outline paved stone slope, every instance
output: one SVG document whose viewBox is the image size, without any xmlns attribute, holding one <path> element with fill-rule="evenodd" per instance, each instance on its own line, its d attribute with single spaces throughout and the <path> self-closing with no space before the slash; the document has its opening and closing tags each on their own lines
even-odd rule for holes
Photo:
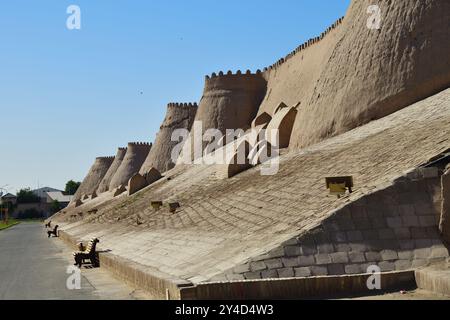
<svg viewBox="0 0 450 320">
<path fill-rule="evenodd" d="M 178 167 L 168 172 L 164 179 L 133 196 L 99 202 L 95 213 L 87 213 L 92 207 L 87 203 L 77 209 L 69 209 L 55 217 L 66 232 L 79 239 L 88 239 L 94 236 L 101 237 L 102 249 L 111 249 L 113 253 L 146 266 L 151 270 L 155 270 L 197 283 L 211 279 L 247 262 L 251 259 L 268 253 L 293 237 L 298 237 L 318 226 L 337 209 L 374 191 L 389 185 L 406 171 L 425 163 L 431 158 L 450 148 L 450 89 L 367 125 L 299 151 L 294 151 L 282 156 L 279 173 L 274 176 L 261 176 L 257 167 L 225 181 L 215 180 L 215 167 Z M 338 199 L 329 195 L 324 184 L 324 177 L 335 175 L 353 175 L 355 179 L 355 192 L 349 197 Z M 149 204 L 154 200 L 177 200 L 182 207 L 172 215 L 166 207 L 155 213 Z M 76 212 L 84 212 L 83 218 L 70 218 Z"/>
</svg>

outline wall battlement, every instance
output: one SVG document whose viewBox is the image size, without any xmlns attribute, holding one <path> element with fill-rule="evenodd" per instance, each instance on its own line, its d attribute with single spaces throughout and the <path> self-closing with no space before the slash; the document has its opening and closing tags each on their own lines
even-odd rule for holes
<svg viewBox="0 0 450 320">
<path fill-rule="evenodd" d="M 194 103 L 168 103 L 168 105 L 166 106 L 173 108 L 198 108 L 198 104 L 196 102 Z"/>
<path fill-rule="evenodd" d="M 322 32 L 320 36 L 313 38 L 310 39 L 296 48 L 296 49 L 291 52 L 283 58 L 279 59 L 277 62 L 272 65 L 268 67 L 264 68 L 264 72 L 271 71 L 269 70 L 275 69 L 282 65 L 285 62 L 300 52 L 319 42 L 323 39 L 332 31 L 342 24 L 344 17 L 341 17 L 334 23 L 323 32 Z"/>
<path fill-rule="evenodd" d="M 128 147 L 134 147 L 147 146 L 145 147 L 151 146 L 151 143 L 147 142 L 130 142 L 129 144 L 128 142 Z"/>
<path fill-rule="evenodd" d="M 105 161 L 110 160 L 115 158 L 115 156 L 107 156 L 103 157 L 97 157 L 96 160 L 99 161 Z"/>
<path fill-rule="evenodd" d="M 245 73 L 240 70 L 237 70 L 234 74 L 231 70 L 226 73 L 225 74 L 222 70 L 218 73 L 212 73 L 212 75 L 210 76 L 208 75 L 205 77 L 207 81 L 208 80 L 218 78 L 228 78 L 245 77 L 261 75 L 262 73 L 262 71 L 258 69 L 255 73 L 251 72 L 251 70 L 247 70 Z"/>
</svg>

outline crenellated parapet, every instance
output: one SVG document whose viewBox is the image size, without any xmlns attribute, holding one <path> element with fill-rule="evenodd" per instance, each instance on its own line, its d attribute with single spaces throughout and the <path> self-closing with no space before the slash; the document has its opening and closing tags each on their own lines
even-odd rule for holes
<svg viewBox="0 0 450 320">
<path fill-rule="evenodd" d="M 319 36 L 312 38 L 308 40 L 304 43 L 299 46 L 298 47 L 283 58 L 279 59 L 277 62 L 272 65 L 268 67 L 264 68 L 264 72 L 266 72 L 277 68 L 283 64 L 288 60 L 296 55 L 302 51 L 307 49 L 313 45 L 318 43 L 323 39 L 331 32 L 335 29 L 340 25 L 341 25 L 345 17 L 341 17 L 329 27 Z"/>
<path fill-rule="evenodd" d="M 198 104 L 194 102 L 195 103 L 168 103 L 167 107 L 168 106 L 170 108 L 198 108 Z"/>
<path fill-rule="evenodd" d="M 129 149 L 131 147 L 147 147 L 151 146 L 151 143 L 147 142 L 129 142 L 128 145 Z"/>
<path fill-rule="evenodd" d="M 114 160 L 115 157 L 113 156 L 106 156 L 102 157 L 97 157 L 96 160 L 99 161 L 107 161 Z"/>
<path fill-rule="evenodd" d="M 230 71 L 226 72 L 221 71 L 218 73 L 214 73 L 210 76 L 205 76 L 205 92 L 212 90 L 225 90 L 234 91 L 238 92 L 244 90 L 256 91 L 258 92 L 265 91 L 267 83 L 261 70 L 257 70 L 256 72 L 252 72 L 249 70 L 242 72 L 240 69 L 235 72 Z M 202 106 L 202 102 L 200 102 L 199 108 L 203 107 Z"/>
<path fill-rule="evenodd" d="M 232 79 L 250 77 L 260 76 L 262 73 L 262 71 L 258 69 L 257 71 L 253 73 L 250 69 L 245 72 L 240 71 L 242 70 L 238 70 L 234 73 L 230 70 L 225 73 L 222 70 L 218 73 L 212 73 L 210 77 L 208 74 L 205 78 L 206 80 L 217 79 L 215 78 L 228 79 L 226 78 Z"/>
</svg>

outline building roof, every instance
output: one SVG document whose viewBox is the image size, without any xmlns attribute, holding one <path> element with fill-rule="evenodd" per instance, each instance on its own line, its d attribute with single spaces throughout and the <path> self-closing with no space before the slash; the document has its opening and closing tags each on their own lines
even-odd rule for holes
<svg viewBox="0 0 450 320">
<path fill-rule="evenodd" d="M 55 200 L 61 203 L 65 202 L 69 202 L 72 200 L 73 196 L 71 195 L 66 195 L 64 194 L 60 191 L 53 191 L 51 192 L 47 192 L 47 196 L 49 200 L 53 201 Z"/>
<path fill-rule="evenodd" d="M 52 192 L 62 192 L 62 190 L 57 189 L 49 187 L 44 187 L 37 189 L 31 191 L 35 194 L 35 195 L 41 198 L 45 198 L 44 199 L 47 197 L 47 193 Z"/>
<path fill-rule="evenodd" d="M 10 193 L 8 193 L 2 196 L 0 196 L 0 198 L 4 199 L 5 198 L 17 198 L 16 196 Z"/>
</svg>

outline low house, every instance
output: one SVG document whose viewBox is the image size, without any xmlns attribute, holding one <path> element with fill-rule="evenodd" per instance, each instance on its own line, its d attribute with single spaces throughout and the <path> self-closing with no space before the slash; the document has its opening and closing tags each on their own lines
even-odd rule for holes
<svg viewBox="0 0 450 320">
<path fill-rule="evenodd" d="M 35 203 L 18 203 L 16 209 L 13 214 L 14 217 L 19 218 L 47 218 L 54 214 L 57 211 L 54 205 L 56 200 L 60 210 L 64 208 L 68 205 L 72 198 L 72 196 L 68 196 L 63 193 L 63 191 L 53 188 L 48 187 L 44 187 L 31 191 L 36 195 L 38 199 Z"/>
<path fill-rule="evenodd" d="M 14 195 L 10 193 L 8 193 L 0 197 L 0 204 L 12 203 L 10 204 L 15 205 L 17 202 L 17 197 Z"/>
</svg>

